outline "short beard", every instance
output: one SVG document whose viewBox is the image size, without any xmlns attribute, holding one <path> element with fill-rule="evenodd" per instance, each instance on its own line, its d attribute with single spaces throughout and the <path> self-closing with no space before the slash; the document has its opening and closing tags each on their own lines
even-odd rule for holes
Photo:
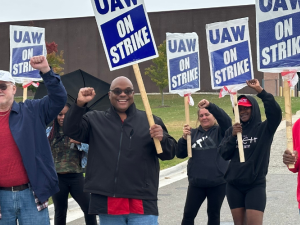
<svg viewBox="0 0 300 225">
<path fill-rule="evenodd" d="M 0 102 L 0 112 L 4 112 L 9 110 L 12 106 L 14 99 L 14 98 L 10 100 L 5 103 L 3 103 L 1 104 Z"/>
</svg>

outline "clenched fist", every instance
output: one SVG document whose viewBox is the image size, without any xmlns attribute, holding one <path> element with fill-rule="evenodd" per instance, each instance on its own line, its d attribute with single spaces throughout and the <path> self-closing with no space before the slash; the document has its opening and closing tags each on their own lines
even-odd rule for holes
<svg viewBox="0 0 300 225">
<path fill-rule="evenodd" d="M 77 104 L 79 107 L 83 107 L 86 103 L 90 102 L 95 96 L 96 94 L 94 88 L 88 87 L 84 87 L 86 88 L 81 88 L 79 91 L 77 100 Z"/>
<path fill-rule="evenodd" d="M 247 85 L 258 92 L 259 94 L 263 89 L 260 85 L 259 81 L 256 79 L 251 79 L 253 80 L 246 81 Z"/>
<path fill-rule="evenodd" d="M 205 108 L 207 108 L 209 106 L 210 102 L 208 100 L 204 99 L 202 99 L 198 104 L 198 106 L 200 109 Z"/>
<path fill-rule="evenodd" d="M 47 60 L 45 56 L 41 55 L 39 56 L 35 56 L 30 59 L 30 65 L 35 69 L 39 70 L 44 74 L 50 71 L 50 67 Z"/>
</svg>

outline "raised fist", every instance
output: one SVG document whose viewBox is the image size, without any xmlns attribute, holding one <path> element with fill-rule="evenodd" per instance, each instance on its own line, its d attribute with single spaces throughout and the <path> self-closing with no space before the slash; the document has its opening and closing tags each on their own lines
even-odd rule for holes
<svg viewBox="0 0 300 225">
<path fill-rule="evenodd" d="M 198 106 L 200 109 L 208 107 L 210 103 L 208 100 L 204 99 L 202 99 L 198 104 Z"/>
<path fill-rule="evenodd" d="M 84 87 L 86 88 L 81 88 L 79 91 L 77 101 L 77 105 L 81 107 L 82 107 L 87 103 L 91 101 L 95 96 L 96 94 L 94 90 L 94 88 L 88 87 Z"/>
<path fill-rule="evenodd" d="M 50 67 L 47 60 L 45 56 L 41 55 L 39 56 L 35 56 L 30 59 L 30 65 L 35 69 L 39 70 L 44 74 L 50 71 Z"/>
<path fill-rule="evenodd" d="M 253 80 L 246 81 L 247 85 L 258 92 L 259 94 L 263 89 L 260 85 L 259 81 L 256 79 L 251 79 Z"/>
</svg>

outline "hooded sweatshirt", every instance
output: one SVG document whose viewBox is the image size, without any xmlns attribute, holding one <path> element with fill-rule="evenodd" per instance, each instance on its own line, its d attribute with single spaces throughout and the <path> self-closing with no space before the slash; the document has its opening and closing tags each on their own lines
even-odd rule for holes
<svg viewBox="0 0 300 225">
<path fill-rule="evenodd" d="M 266 119 L 263 123 L 261 120 L 261 116 L 259 107 L 257 101 L 251 96 L 240 95 L 238 99 L 245 97 L 252 103 L 252 110 L 250 119 L 244 123 L 241 120 L 242 128 L 242 136 L 245 159 L 245 163 L 240 163 L 237 141 L 237 137 L 232 135 L 233 128 L 231 127 L 226 131 L 225 136 L 218 148 L 219 152 L 225 160 L 231 160 L 227 172 L 226 170 L 225 178 L 228 183 L 237 186 L 244 186 L 265 180 L 268 170 L 270 151 L 271 146 L 275 132 L 281 121 L 282 117 L 281 108 L 275 100 L 272 94 L 268 93 L 264 90 L 257 95 L 262 100 L 265 109 Z"/>
<path fill-rule="evenodd" d="M 297 196 L 298 206 L 300 210 L 300 175 L 299 171 L 300 165 L 300 158 L 299 160 L 300 152 L 300 119 L 298 119 L 293 126 L 293 144 L 294 150 L 298 152 L 298 159 L 295 165 L 295 168 L 289 170 L 295 173 L 299 172 L 298 173 L 298 179 L 297 192 Z"/>
<path fill-rule="evenodd" d="M 226 130 L 232 125 L 231 119 L 223 110 L 211 102 L 206 109 L 215 117 L 219 125 L 215 125 L 210 128 L 206 131 L 200 126 L 196 129 L 191 129 L 192 149 L 192 156 L 188 162 L 188 177 L 190 185 L 200 187 L 211 187 L 226 183 L 223 177 L 227 169 L 228 162 L 223 159 L 217 152 L 217 148 L 219 144 L 223 138 Z M 180 138 L 178 142 L 178 148 L 176 151 L 176 156 L 179 158 L 183 158 L 187 157 L 187 142 L 184 138 Z"/>
</svg>

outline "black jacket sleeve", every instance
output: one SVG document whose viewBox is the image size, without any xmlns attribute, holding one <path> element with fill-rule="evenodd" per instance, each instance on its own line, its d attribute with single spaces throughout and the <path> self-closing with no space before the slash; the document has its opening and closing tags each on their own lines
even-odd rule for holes
<svg viewBox="0 0 300 225">
<path fill-rule="evenodd" d="M 224 160 L 228 160 L 232 159 L 232 158 L 234 154 L 237 149 L 236 147 L 237 143 L 237 138 L 236 136 L 232 136 L 232 127 L 230 127 L 227 131 L 226 129 L 225 135 L 223 139 L 218 147 L 218 151 L 221 156 L 222 156 Z"/>
<path fill-rule="evenodd" d="M 210 102 L 209 106 L 206 108 L 216 119 L 219 125 L 221 132 L 221 133 L 224 137 L 225 132 L 228 128 L 232 126 L 232 122 L 231 119 L 225 111 L 213 103 Z"/>
<path fill-rule="evenodd" d="M 277 128 L 279 125 L 282 119 L 282 113 L 281 109 L 279 105 L 274 98 L 274 97 L 272 94 L 268 93 L 264 90 L 256 96 L 262 99 L 264 105 L 266 117 L 267 118 L 266 123 L 267 121 L 267 126 L 269 130 L 271 133 L 275 133 Z"/>
<path fill-rule="evenodd" d="M 185 138 L 180 138 L 178 141 L 178 145 L 176 153 L 176 157 L 179 158 L 181 158 L 182 159 L 187 157 L 188 156 L 187 151 L 187 140 L 183 139 Z"/>
<path fill-rule="evenodd" d="M 63 131 L 65 135 L 71 138 L 80 142 L 87 143 L 88 145 L 89 141 L 89 131 L 90 127 L 88 117 L 89 116 L 85 115 L 86 111 L 86 107 L 79 107 L 75 102 L 70 108 L 66 114 L 64 119 L 63 126 Z"/>
<path fill-rule="evenodd" d="M 160 141 L 163 153 L 159 154 L 157 154 L 158 158 L 159 158 L 162 160 L 170 160 L 174 158 L 177 147 L 177 142 L 173 137 L 169 135 L 166 127 L 162 121 L 159 117 L 154 116 L 155 125 L 156 124 L 157 124 L 161 126 L 163 130 L 163 138 L 161 142 Z"/>
</svg>

